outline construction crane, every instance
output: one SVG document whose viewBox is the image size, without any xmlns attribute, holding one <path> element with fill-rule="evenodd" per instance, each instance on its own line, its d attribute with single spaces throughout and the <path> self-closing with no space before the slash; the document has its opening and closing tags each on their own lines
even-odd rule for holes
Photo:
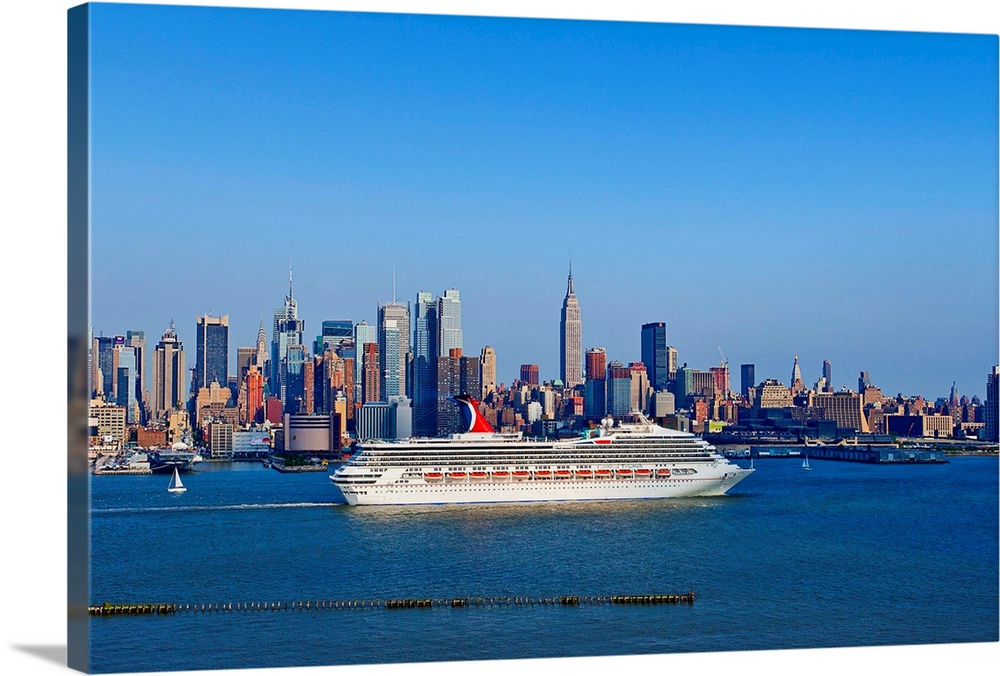
<svg viewBox="0 0 1000 676">
<path fill-rule="evenodd" d="M 720 354 L 722 358 L 722 365 L 727 368 L 728 368 L 728 360 L 726 356 L 721 347 L 722 346 L 717 346 Z"/>
</svg>

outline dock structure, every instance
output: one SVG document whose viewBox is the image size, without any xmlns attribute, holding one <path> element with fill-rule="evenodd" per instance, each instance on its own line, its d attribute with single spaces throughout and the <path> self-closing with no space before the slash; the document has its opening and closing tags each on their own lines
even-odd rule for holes
<svg viewBox="0 0 1000 676">
<path fill-rule="evenodd" d="M 145 603 L 117 604 L 107 603 L 89 606 L 89 615 L 102 617 L 128 615 L 167 615 L 181 613 L 226 613 L 303 611 L 360 610 L 368 609 L 385 610 L 451 608 L 524 607 L 549 606 L 694 604 L 694 591 L 682 594 L 611 595 L 520 596 L 388 599 L 321 600 L 264 602 L 258 601 L 215 603 Z"/>
</svg>

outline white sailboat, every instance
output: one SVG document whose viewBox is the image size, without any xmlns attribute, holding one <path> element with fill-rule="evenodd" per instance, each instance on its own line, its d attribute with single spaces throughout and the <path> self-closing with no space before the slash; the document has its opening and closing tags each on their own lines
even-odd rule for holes
<svg viewBox="0 0 1000 676">
<path fill-rule="evenodd" d="M 168 491 L 174 493 L 179 493 L 184 492 L 188 489 L 182 484 L 177 467 L 174 468 L 174 473 L 169 486 L 168 487 Z"/>
<path fill-rule="evenodd" d="M 808 456 L 805 456 L 802 466 L 803 471 L 804 470 L 810 470 L 812 469 L 810 465 L 809 464 Z"/>
</svg>

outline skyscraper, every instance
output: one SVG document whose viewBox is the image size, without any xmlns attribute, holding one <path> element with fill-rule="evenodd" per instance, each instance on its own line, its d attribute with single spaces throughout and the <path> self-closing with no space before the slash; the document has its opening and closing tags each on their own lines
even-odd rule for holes
<svg viewBox="0 0 1000 676">
<path fill-rule="evenodd" d="M 303 346 L 304 321 L 297 317 L 297 304 L 293 297 L 292 272 L 290 268 L 289 275 L 289 293 L 285 298 L 284 306 L 274 311 L 273 335 L 271 349 L 271 364 L 268 391 L 280 399 L 283 411 L 288 411 L 289 397 L 288 388 L 289 348 L 298 347 L 303 355 L 305 350 Z M 296 361 L 302 363 L 297 350 Z"/>
<path fill-rule="evenodd" d="M 672 346 L 667 346 L 667 353 L 668 375 L 668 380 L 672 381 L 676 378 L 677 374 L 679 360 L 678 359 L 678 352 L 676 348 Z"/>
<path fill-rule="evenodd" d="M 449 356 L 452 349 L 463 349 L 463 335 L 461 321 L 461 303 L 459 291 L 453 288 L 445 291 L 438 301 L 437 321 L 438 325 L 438 356 Z"/>
<path fill-rule="evenodd" d="M 111 401 L 116 402 L 118 397 L 118 369 L 121 350 L 125 345 L 125 336 L 118 335 L 113 338 L 112 349 L 112 363 L 111 367 L 112 379 Z"/>
<path fill-rule="evenodd" d="M 561 310 L 560 335 L 560 377 L 566 390 L 582 383 L 583 366 L 582 361 L 582 329 L 579 305 L 574 292 L 571 265 L 567 282 L 567 290 Z"/>
<path fill-rule="evenodd" d="M 92 357 L 92 376 L 93 394 L 101 394 L 109 403 L 113 392 L 114 372 L 113 359 L 114 337 L 99 336 L 93 338 Z"/>
<path fill-rule="evenodd" d="M 135 351 L 136 363 L 135 396 L 141 419 L 141 422 L 145 422 L 145 417 L 149 402 L 149 398 L 146 374 L 146 357 L 147 357 L 145 336 L 143 331 L 129 330 L 126 334 L 126 345 L 133 347 Z"/>
<path fill-rule="evenodd" d="M 263 422 L 263 376 L 255 364 L 251 364 L 248 369 L 243 386 L 246 391 L 246 414 L 243 423 Z"/>
<path fill-rule="evenodd" d="M 523 384 L 538 386 L 539 384 L 539 367 L 535 364 L 522 364 L 520 367 L 520 382 Z"/>
<path fill-rule="evenodd" d="M 407 365 L 410 347 L 410 337 L 409 306 L 401 303 L 393 302 L 378 307 L 379 356 L 381 361 L 381 395 L 384 402 L 391 396 L 405 396 L 407 392 Z"/>
<path fill-rule="evenodd" d="M 793 395 L 805 389 L 805 385 L 802 380 L 800 367 L 798 361 L 798 357 L 796 353 L 794 360 L 792 372 L 790 389 Z"/>
<path fill-rule="evenodd" d="M 447 356 L 437 357 L 437 435 L 441 436 L 464 431 L 459 407 L 451 399 L 454 395 L 465 394 L 475 395 L 482 387 L 479 378 L 480 358 L 463 356 L 461 348 L 451 348 Z"/>
<path fill-rule="evenodd" d="M 667 354 L 667 338 L 665 322 L 655 322 L 642 325 L 641 334 L 641 355 L 642 361 L 646 366 L 650 383 L 654 390 L 661 391 L 666 389 L 669 378 L 669 374 Z"/>
<path fill-rule="evenodd" d="M 826 392 L 833 392 L 832 371 L 832 365 L 830 360 L 827 359 L 823 361 L 823 376 L 826 382 Z"/>
<path fill-rule="evenodd" d="M 649 393 L 650 385 L 648 377 L 648 372 L 645 364 L 641 362 L 633 362 L 629 364 L 630 378 L 630 411 L 640 411 L 645 412 L 648 408 Z"/>
<path fill-rule="evenodd" d="M 606 382 L 607 398 L 606 413 L 613 416 L 624 416 L 631 412 L 631 370 L 617 360 L 610 363 L 607 368 L 607 378 Z"/>
<path fill-rule="evenodd" d="M 753 397 L 750 393 L 751 388 L 755 388 L 755 364 L 741 364 L 741 390 L 740 394 L 745 398 L 751 399 Z"/>
<path fill-rule="evenodd" d="M 249 369 L 249 366 L 254 363 L 257 348 L 253 346 L 237 347 L 237 381 L 238 385 L 242 386 L 243 381 Z"/>
<path fill-rule="evenodd" d="M 494 349 L 488 345 L 482 349 L 480 359 L 480 375 L 481 391 L 480 398 L 484 400 L 490 392 L 496 391 L 497 382 L 496 355 Z"/>
<path fill-rule="evenodd" d="M 586 376 L 584 402 L 584 415 L 590 420 L 599 420 L 605 416 L 607 400 L 605 387 L 607 372 L 606 352 L 603 347 L 589 348 L 586 353 Z"/>
<path fill-rule="evenodd" d="M 136 348 L 126 345 L 115 346 L 116 380 L 116 404 L 126 408 L 126 423 L 131 424 L 139 422 L 138 401 L 136 395 L 137 367 Z"/>
<path fill-rule="evenodd" d="M 361 360 L 362 366 L 360 403 L 380 402 L 380 384 L 381 386 L 379 347 L 376 342 L 369 342 L 362 346 L 363 351 Z"/>
<path fill-rule="evenodd" d="M 256 344 L 256 349 L 253 362 L 256 366 L 263 385 L 267 381 L 269 369 L 269 359 L 268 355 L 266 334 L 263 320 L 261 319 L 257 336 Z"/>
<path fill-rule="evenodd" d="M 163 419 L 167 411 L 181 407 L 186 390 L 185 383 L 185 361 L 183 347 L 177 337 L 172 321 L 170 328 L 164 333 L 153 354 L 152 373 L 151 411 L 154 419 Z"/>
<path fill-rule="evenodd" d="M 437 362 L 439 355 L 439 339 L 440 333 L 438 323 L 439 301 L 430 292 L 421 291 L 417 295 L 414 311 L 413 361 L 412 406 L 412 426 L 414 435 L 422 437 L 431 437 L 437 433 L 436 415 L 437 411 Z"/>
<path fill-rule="evenodd" d="M 201 387 L 207 387 L 214 381 L 225 387 L 228 383 L 228 348 L 229 318 L 227 314 L 220 317 L 212 317 L 208 314 L 197 316 L 196 335 L 196 360 L 192 391 L 196 393 Z"/>
<path fill-rule="evenodd" d="M 997 442 L 1000 438 L 1000 366 L 994 366 L 988 374 L 986 392 L 986 398 L 984 416 L 986 441 Z"/>
<path fill-rule="evenodd" d="M 354 382 L 355 386 L 355 392 L 354 401 L 359 402 L 366 401 L 363 397 L 363 391 L 362 378 L 364 366 L 364 346 L 369 343 L 378 343 L 378 334 L 375 326 L 368 325 L 364 320 L 354 326 L 354 340 L 356 348 L 356 357 L 354 362 L 355 374 Z M 376 362 L 376 369 L 380 368 Z"/>
<path fill-rule="evenodd" d="M 321 334 L 316 337 L 313 346 L 313 354 L 321 357 L 328 348 L 343 358 L 355 356 L 353 349 L 355 345 L 354 340 L 354 326 L 352 320 L 324 320 L 321 325 Z M 345 354 L 345 350 L 351 351 L 351 354 Z"/>
<path fill-rule="evenodd" d="M 729 397 L 729 378 L 728 363 L 724 362 L 717 367 L 710 367 L 709 371 L 712 377 L 715 393 L 722 397 Z"/>
<path fill-rule="evenodd" d="M 306 402 L 306 390 L 305 369 L 308 358 L 305 346 L 301 344 L 293 344 L 288 346 L 282 365 L 283 391 L 285 396 L 283 408 L 283 413 L 305 413 L 304 407 Z"/>
</svg>

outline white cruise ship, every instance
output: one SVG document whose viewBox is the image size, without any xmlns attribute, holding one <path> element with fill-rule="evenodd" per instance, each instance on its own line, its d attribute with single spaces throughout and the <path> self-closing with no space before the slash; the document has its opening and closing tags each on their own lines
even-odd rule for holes
<svg viewBox="0 0 1000 676">
<path fill-rule="evenodd" d="M 640 423 L 616 423 L 608 417 L 592 434 L 570 441 L 535 441 L 523 439 L 520 434 L 497 434 L 478 411 L 478 402 L 464 395 L 453 398 L 460 404 L 470 431 L 442 439 L 415 438 L 393 442 L 361 443 L 361 450 L 329 476 L 350 506 L 637 499 L 722 495 L 755 470 L 741 468 L 716 453 L 714 448 L 696 435 L 662 428 L 639 417 Z"/>
</svg>

